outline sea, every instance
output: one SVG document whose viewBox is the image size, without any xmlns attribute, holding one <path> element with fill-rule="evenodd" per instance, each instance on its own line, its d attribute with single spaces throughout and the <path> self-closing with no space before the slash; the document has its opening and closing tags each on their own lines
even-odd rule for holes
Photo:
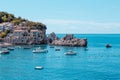
<svg viewBox="0 0 120 80">
<path fill-rule="evenodd" d="M 88 42 L 88 46 L 86 47 L 75 47 L 57 46 L 53 47 L 55 48 L 50 48 L 50 46 L 48 45 L 35 45 L 30 49 L 23 49 L 22 45 L 21 47 L 19 47 L 15 46 L 15 50 L 11 51 L 10 50 L 10 54 L 2 55 L 0 55 L 0 80 L 120 80 L 120 34 L 74 34 L 75 37 L 80 38 L 87 38 Z M 48 52 L 46 53 L 33 53 L 32 50 L 38 47 L 40 47 L 48 50 Z M 67 55 L 63 54 L 65 53 L 70 50 L 75 51 L 78 53 L 75 55 Z M 41 66 L 44 68 L 41 70 L 36 70 L 35 67 L 37 66 Z M 110 48 L 106 48 L 105 45 L 107 44 L 111 44 L 113 46 Z M 66 35 L 64 34 L 57 34 L 60 38 Z M 60 49 L 60 51 L 55 51 L 56 47 Z"/>
</svg>

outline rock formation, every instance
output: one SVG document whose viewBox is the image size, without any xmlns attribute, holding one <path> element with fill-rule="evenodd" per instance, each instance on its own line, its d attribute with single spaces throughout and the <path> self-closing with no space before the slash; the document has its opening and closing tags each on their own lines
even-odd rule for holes
<svg viewBox="0 0 120 80">
<path fill-rule="evenodd" d="M 56 33 L 51 33 L 48 37 L 48 41 L 52 44 L 50 45 L 64 46 L 73 46 L 82 47 L 86 47 L 87 45 L 87 39 L 85 38 L 86 39 L 81 39 L 75 38 L 73 34 L 66 34 L 66 36 L 61 39 L 57 39 L 58 37 L 54 34 Z"/>
<path fill-rule="evenodd" d="M 53 32 L 49 34 L 48 39 L 48 43 L 52 43 L 54 40 L 58 40 L 59 39 L 54 32 Z"/>
</svg>

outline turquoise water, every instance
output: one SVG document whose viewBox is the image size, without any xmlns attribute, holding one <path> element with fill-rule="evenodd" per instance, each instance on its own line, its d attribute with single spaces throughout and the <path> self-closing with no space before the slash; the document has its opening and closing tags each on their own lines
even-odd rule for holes
<svg viewBox="0 0 120 80">
<path fill-rule="evenodd" d="M 88 38 L 88 46 L 86 51 L 86 48 L 78 47 L 59 47 L 57 46 L 54 48 L 49 48 L 49 46 L 47 45 L 41 45 L 40 47 L 48 49 L 48 53 L 34 54 L 32 52 L 33 49 L 37 47 L 34 47 L 30 49 L 17 48 L 13 51 L 9 52 L 11 53 L 7 55 L 0 55 L 0 80 L 120 80 L 120 34 L 112 35 L 114 34 L 108 35 L 102 35 L 98 34 L 94 35 L 90 34 L 82 34 L 80 35 L 76 34 L 75 36 L 80 38 L 84 38 L 84 37 Z M 63 54 L 68 51 L 69 50 L 77 51 L 77 55 L 73 56 L 67 56 Z M 44 69 L 42 70 L 35 70 L 34 67 L 39 65 L 44 67 Z M 108 49 L 104 47 L 106 43 L 110 43 L 112 46 L 113 47 Z M 61 48 L 61 51 L 55 51 L 55 48 Z M 61 35 L 57 35 L 60 37 L 64 36 L 63 35 L 62 33 Z"/>
</svg>

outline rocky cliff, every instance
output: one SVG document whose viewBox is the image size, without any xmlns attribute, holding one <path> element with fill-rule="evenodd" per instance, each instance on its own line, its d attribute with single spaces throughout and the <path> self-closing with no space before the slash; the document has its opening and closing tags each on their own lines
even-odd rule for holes
<svg viewBox="0 0 120 80">
<path fill-rule="evenodd" d="M 16 44 L 45 44 L 47 43 L 46 30 L 47 29 L 46 25 L 40 22 L 36 22 L 25 19 L 21 17 L 15 17 L 13 14 L 5 12 L 0 12 L 0 39 L 1 37 L 4 41 L 5 42 Z M 30 31 L 35 31 L 33 32 Z"/>
<path fill-rule="evenodd" d="M 59 38 L 54 34 L 56 33 L 51 33 L 48 38 L 48 41 L 52 44 L 50 45 L 64 46 L 73 46 L 82 47 L 86 47 L 87 45 L 87 39 L 85 38 L 83 39 L 75 38 L 73 34 L 66 34 L 66 36 L 61 39 L 57 39 Z"/>
<path fill-rule="evenodd" d="M 50 43 L 50 45 L 53 41 L 58 40 L 59 40 L 59 39 L 54 32 L 53 32 L 49 34 L 48 37 L 48 43 Z"/>
</svg>

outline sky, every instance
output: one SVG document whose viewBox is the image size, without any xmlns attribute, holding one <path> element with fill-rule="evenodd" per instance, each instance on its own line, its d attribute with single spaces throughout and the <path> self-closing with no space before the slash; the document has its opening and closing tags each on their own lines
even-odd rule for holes
<svg viewBox="0 0 120 80">
<path fill-rule="evenodd" d="M 6 11 L 6 12 L 14 14 L 16 17 L 20 16 L 24 18 L 28 19 L 32 21 L 41 22 L 47 25 L 47 33 L 55 32 L 56 33 L 65 33 L 90 34 L 120 34 L 120 0 L 0 0 L 0 11 Z"/>
</svg>

